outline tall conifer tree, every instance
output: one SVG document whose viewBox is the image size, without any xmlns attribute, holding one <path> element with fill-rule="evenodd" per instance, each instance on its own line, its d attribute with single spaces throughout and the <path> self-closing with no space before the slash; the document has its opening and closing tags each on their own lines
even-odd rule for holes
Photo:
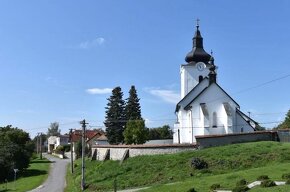
<svg viewBox="0 0 290 192">
<path fill-rule="evenodd" d="M 110 144 L 116 144 L 123 143 L 124 139 L 123 135 L 124 129 L 126 123 L 124 109 L 125 111 L 125 103 L 123 99 L 123 95 L 122 91 L 120 87 L 117 87 L 112 90 L 112 94 L 108 100 L 107 98 L 108 102 L 106 109 L 106 114 L 105 121 L 104 123 L 106 127 L 107 137 Z"/>
<path fill-rule="evenodd" d="M 139 104 L 140 99 L 138 97 L 137 92 L 135 88 L 135 86 L 131 86 L 128 99 L 126 99 L 126 104 L 125 111 L 126 119 L 127 121 L 125 130 L 123 134 L 124 134 L 124 139 L 126 144 L 141 144 L 145 143 L 148 138 L 148 132 L 146 128 L 145 127 L 145 123 L 143 119 L 142 119 L 140 103 Z"/>
<path fill-rule="evenodd" d="M 138 97 L 137 92 L 135 88 L 136 87 L 132 85 L 129 92 L 129 96 L 126 100 L 125 115 L 126 113 L 126 120 L 141 120 L 142 118 L 141 114 L 141 110 L 140 103 L 139 104 L 140 99 Z"/>
</svg>

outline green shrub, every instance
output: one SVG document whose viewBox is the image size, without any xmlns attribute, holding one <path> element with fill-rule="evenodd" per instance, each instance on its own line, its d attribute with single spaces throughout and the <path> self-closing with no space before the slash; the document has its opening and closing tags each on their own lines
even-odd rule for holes
<svg viewBox="0 0 290 192">
<path fill-rule="evenodd" d="M 192 167 L 196 168 L 194 169 L 200 169 L 198 170 L 208 168 L 208 166 L 207 162 L 202 159 L 198 158 L 199 157 L 194 157 L 193 159 L 192 157 L 191 166 Z"/>
<path fill-rule="evenodd" d="M 242 186 L 247 185 L 247 181 L 244 179 L 239 180 L 236 184 L 236 186 Z"/>
<path fill-rule="evenodd" d="M 263 188 L 268 187 L 276 186 L 275 182 L 271 180 L 267 179 L 269 180 L 263 180 L 261 183 L 261 187 L 265 187 Z"/>
<path fill-rule="evenodd" d="M 238 186 L 233 189 L 232 192 L 245 192 L 249 190 L 249 188 L 248 187 L 244 185 L 245 186 Z"/>
<path fill-rule="evenodd" d="M 57 146 L 57 148 L 53 151 L 58 154 L 63 154 L 64 152 L 64 146 L 61 145 Z"/>
<path fill-rule="evenodd" d="M 266 180 L 269 180 L 269 177 L 266 175 L 261 175 L 256 179 L 260 181 Z"/>
<path fill-rule="evenodd" d="M 287 179 L 286 184 L 289 185 L 290 183 L 290 179 Z"/>
<path fill-rule="evenodd" d="M 197 192 L 194 188 L 190 188 L 187 192 Z"/>
<path fill-rule="evenodd" d="M 67 152 L 71 151 L 70 150 L 70 145 L 69 144 L 62 146 L 64 147 L 64 151 Z"/>
<path fill-rule="evenodd" d="M 290 173 L 287 173 L 282 175 L 282 179 L 288 179 L 286 180 L 290 179 Z"/>
<path fill-rule="evenodd" d="M 215 190 L 221 188 L 221 185 L 219 184 L 212 184 L 210 188 L 211 190 Z"/>
</svg>

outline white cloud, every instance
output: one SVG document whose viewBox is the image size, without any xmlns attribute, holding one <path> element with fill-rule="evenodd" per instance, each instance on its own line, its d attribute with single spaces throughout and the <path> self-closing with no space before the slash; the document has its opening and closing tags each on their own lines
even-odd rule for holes
<svg viewBox="0 0 290 192">
<path fill-rule="evenodd" d="M 87 89 L 86 92 L 90 94 L 107 94 L 112 92 L 112 88 L 89 88 L 91 89 Z"/>
<path fill-rule="evenodd" d="M 79 44 L 79 48 L 83 49 L 87 49 L 99 46 L 104 44 L 105 43 L 105 39 L 102 37 L 98 37 L 92 40 L 82 42 Z"/>
<path fill-rule="evenodd" d="M 155 89 L 151 89 L 150 91 L 149 89 L 149 93 L 160 98 L 165 101 L 169 103 L 176 104 L 177 104 L 180 99 L 180 95 L 174 91 L 170 90 Z"/>
</svg>

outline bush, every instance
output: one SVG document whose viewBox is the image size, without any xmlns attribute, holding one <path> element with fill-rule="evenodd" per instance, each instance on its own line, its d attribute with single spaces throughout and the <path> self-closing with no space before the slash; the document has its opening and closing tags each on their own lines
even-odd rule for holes
<svg viewBox="0 0 290 192">
<path fill-rule="evenodd" d="M 210 188 L 211 190 L 215 190 L 221 188 L 221 185 L 219 184 L 212 184 Z"/>
<path fill-rule="evenodd" d="M 69 144 L 62 146 L 64 147 L 64 151 L 67 152 L 71 151 L 70 150 L 70 145 Z"/>
<path fill-rule="evenodd" d="M 202 159 L 195 157 L 193 159 L 192 157 L 191 166 L 191 167 L 195 167 L 194 168 L 199 170 L 202 169 L 208 168 L 208 166 L 207 162 Z"/>
<path fill-rule="evenodd" d="M 257 180 L 261 181 L 268 180 L 269 180 L 269 177 L 266 175 L 262 175 L 258 177 Z"/>
<path fill-rule="evenodd" d="M 244 185 L 245 186 L 238 186 L 233 189 L 232 192 L 245 192 L 249 190 L 249 188 L 248 187 Z"/>
<path fill-rule="evenodd" d="M 57 147 L 54 152 L 57 154 L 63 154 L 64 152 L 64 148 L 65 150 L 64 146 L 60 145 L 58 146 Z"/>
<path fill-rule="evenodd" d="M 192 188 L 187 191 L 188 192 L 198 192 L 193 188 Z"/>
<path fill-rule="evenodd" d="M 290 179 L 287 179 L 286 184 L 289 185 L 290 183 Z"/>
<path fill-rule="evenodd" d="M 268 187 L 276 186 L 275 182 L 271 180 L 265 180 L 261 182 L 261 187 L 265 187 L 263 188 Z"/>
<path fill-rule="evenodd" d="M 243 186 L 247 185 L 247 181 L 244 179 L 239 180 L 236 184 L 236 186 Z"/>
<path fill-rule="evenodd" d="M 282 179 L 288 179 L 286 180 L 290 179 L 290 173 L 287 173 L 282 175 Z"/>
</svg>

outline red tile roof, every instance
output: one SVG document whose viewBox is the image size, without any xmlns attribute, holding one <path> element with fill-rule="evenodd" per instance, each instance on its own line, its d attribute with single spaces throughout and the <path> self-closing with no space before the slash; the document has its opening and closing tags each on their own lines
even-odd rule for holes
<svg viewBox="0 0 290 192">
<path fill-rule="evenodd" d="M 98 136 L 98 137 L 102 135 L 104 135 L 104 131 L 100 130 L 86 130 L 86 140 L 90 140 L 95 137 Z M 81 140 L 82 136 L 82 130 L 76 130 L 72 132 L 72 142 L 76 142 L 80 140 Z"/>
</svg>

